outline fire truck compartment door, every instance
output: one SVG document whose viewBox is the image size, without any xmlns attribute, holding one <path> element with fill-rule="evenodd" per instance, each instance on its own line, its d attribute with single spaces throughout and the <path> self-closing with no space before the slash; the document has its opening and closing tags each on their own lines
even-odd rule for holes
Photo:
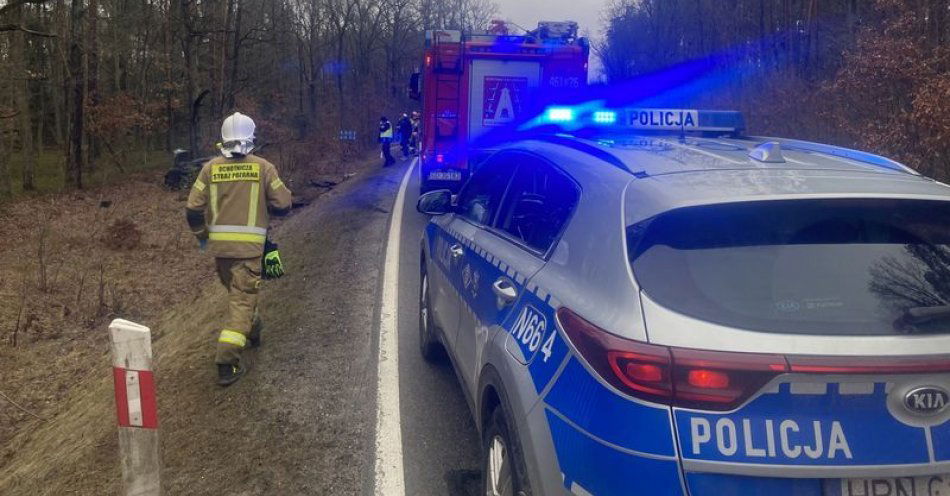
<svg viewBox="0 0 950 496">
<path fill-rule="evenodd" d="M 524 116 L 519 114 L 526 111 L 530 108 L 526 100 L 531 92 L 539 86 L 541 68 L 539 62 L 491 60 L 474 60 L 471 65 L 470 78 L 469 139 L 475 138 L 495 127 L 504 126 Z"/>
</svg>

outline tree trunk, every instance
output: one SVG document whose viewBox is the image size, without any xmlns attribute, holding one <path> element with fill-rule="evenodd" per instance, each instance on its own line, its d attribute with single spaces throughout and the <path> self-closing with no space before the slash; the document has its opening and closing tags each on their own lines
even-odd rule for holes
<svg viewBox="0 0 950 496">
<path fill-rule="evenodd" d="M 0 138 L 0 200 L 9 199 L 12 195 L 12 189 L 10 172 L 8 163 L 9 155 L 10 154 L 4 153 L 3 146 L 3 140 Z"/>
<path fill-rule="evenodd" d="M 186 100 L 190 110 L 189 121 L 189 151 L 197 157 L 198 151 L 198 108 L 195 104 L 196 88 L 196 81 L 197 77 L 194 56 L 192 46 L 193 29 L 191 23 L 190 0 L 179 0 L 179 5 L 181 17 L 184 21 L 183 31 L 181 40 L 186 72 Z"/>
<path fill-rule="evenodd" d="M 229 63 L 232 61 L 233 55 L 232 37 L 237 40 L 238 33 L 233 32 L 233 28 L 235 12 L 235 0 L 225 0 L 225 14 L 224 25 L 225 31 L 221 36 L 220 61 L 216 77 L 220 80 L 219 92 L 216 96 L 216 101 L 218 105 L 218 109 L 217 115 L 223 115 L 225 111 L 229 110 L 229 95 L 230 89 L 233 85 L 233 81 L 229 77 Z"/>
<path fill-rule="evenodd" d="M 31 191 L 35 189 L 34 178 L 37 159 L 33 141 L 33 127 L 31 107 L 30 80 L 30 52 L 26 33 L 19 31 L 14 33 L 13 48 L 11 55 L 14 60 L 14 80 L 20 139 L 20 153 L 22 190 Z M 25 23 L 24 8 L 21 4 L 17 9 L 17 20 L 21 25 Z"/>
<path fill-rule="evenodd" d="M 235 16 L 233 37 L 231 51 L 231 64 L 226 107 L 226 111 L 229 112 L 233 110 L 235 105 L 235 96 L 236 88 L 235 86 L 239 72 L 240 62 L 241 34 L 242 14 L 243 8 L 240 0 L 234 0 Z"/>
<path fill-rule="evenodd" d="M 87 95 L 87 102 L 90 109 L 95 109 L 98 105 L 100 100 L 98 83 L 99 75 L 98 19 L 98 0 L 89 0 L 88 10 L 89 12 L 88 30 L 86 35 L 87 63 L 88 68 L 86 93 Z M 89 135 L 87 138 L 89 146 L 88 154 L 91 159 L 90 164 L 99 157 L 100 153 L 96 136 Z"/>
<path fill-rule="evenodd" d="M 166 16 L 163 26 L 163 41 L 165 74 L 167 85 L 173 80 L 172 71 L 172 47 L 173 41 L 171 28 L 173 16 L 172 0 L 168 0 L 167 5 Z M 172 96 L 172 89 L 168 87 L 163 88 L 166 117 L 165 138 L 165 151 L 170 153 L 173 149 L 173 143 L 175 124 L 175 118 Z"/>
<path fill-rule="evenodd" d="M 45 89 L 40 88 L 41 91 L 40 96 L 40 108 L 39 117 L 37 120 L 37 128 L 35 144 L 36 155 L 39 156 L 45 151 L 45 136 L 46 128 L 45 124 L 48 108 L 47 98 L 45 98 Z"/>
<path fill-rule="evenodd" d="M 83 185 L 83 169 L 84 169 L 82 148 L 84 129 L 84 111 L 83 107 L 84 85 L 84 68 L 81 44 L 81 31 L 83 11 L 83 0 L 70 0 L 70 22 L 68 66 L 69 74 L 68 90 L 71 97 L 71 117 L 67 158 L 67 181 L 71 186 L 81 189 Z"/>
</svg>

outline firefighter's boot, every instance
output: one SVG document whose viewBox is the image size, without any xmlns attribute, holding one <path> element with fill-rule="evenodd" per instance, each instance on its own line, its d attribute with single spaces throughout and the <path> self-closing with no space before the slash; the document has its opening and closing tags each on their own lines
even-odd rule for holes
<svg viewBox="0 0 950 496">
<path fill-rule="evenodd" d="M 218 385 L 225 387 L 237 382 L 246 372 L 246 368 L 240 364 L 217 364 L 218 372 Z"/>
</svg>

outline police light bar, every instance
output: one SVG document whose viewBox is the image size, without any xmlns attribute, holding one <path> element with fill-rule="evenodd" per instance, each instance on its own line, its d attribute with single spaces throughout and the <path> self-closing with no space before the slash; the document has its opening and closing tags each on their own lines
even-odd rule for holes
<svg viewBox="0 0 950 496">
<path fill-rule="evenodd" d="M 566 130 L 593 129 L 623 131 L 645 131 L 709 132 L 740 133 L 745 130 L 743 114 L 736 111 L 713 111 L 688 109 L 640 108 L 604 108 L 595 103 L 578 106 L 552 106 L 547 108 L 541 117 L 539 124 L 554 124 Z"/>
<path fill-rule="evenodd" d="M 575 121 L 576 118 L 574 109 L 567 107 L 549 107 L 545 113 L 545 119 L 552 123 L 566 123 Z"/>
</svg>

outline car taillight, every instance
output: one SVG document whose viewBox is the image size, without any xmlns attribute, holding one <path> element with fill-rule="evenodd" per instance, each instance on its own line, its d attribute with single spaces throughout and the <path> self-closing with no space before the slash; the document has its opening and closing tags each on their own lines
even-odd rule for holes
<svg viewBox="0 0 950 496">
<path fill-rule="evenodd" d="M 625 339 L 609 334 L 585 320 L 569 309 L 563 307 L 557 310 L 557 320 L 579 352 L 603 379 L 618 389 L 634 396 L 652 401 L 668 403 L 672 394 L 672 385 L 670 380 L 671 356 L 668 348 Z"/>
<path fill-rule="evenodd" d="M 710 351 L 681 348 L 671 348 L 676 405 L 688 407 L 722 410 L 735 408 L 759 390 L 774 377 L 787 371 L 786 361 L 782 355 Z"/>
<path fill-rule="evenodd" d="M 641 399 L 690 408 L 721 411 L 734 409 L 778 375 L 787 371 L 787 365 L 783 356 L 778 355 L 709 351 L 661 346 L 622 338 L 609 333 L 590 323 L 569 309 L 563 307 L 557 310 L 558 322 L 580 354 L 603 379 L 621 391 Z"/>
</svg>

